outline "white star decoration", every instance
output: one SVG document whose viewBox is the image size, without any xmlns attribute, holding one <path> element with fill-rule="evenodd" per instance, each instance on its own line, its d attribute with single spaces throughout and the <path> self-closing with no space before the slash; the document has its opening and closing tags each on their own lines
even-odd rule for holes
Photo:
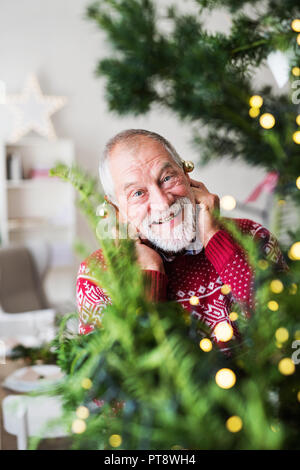
<svg viewBox="0 0 300 470">
<path fill-rule="evenodd" d="M 8 138 L 9 142 L 15 142 L 31 131 L 33 131 L 49 139 L 52 139 L 56 137 L 55 131 L 50 118 L 53 114 L 64 106 L 66 102 L 66 97 L 48 96 L 43 95 L 37 79 L 33 74 L 28 79 L 22 94 L 18 95 L 8 95 L 6 103 L 8 108 L 15 114 L 15 120 L 12 131 Z"/>
</svg>

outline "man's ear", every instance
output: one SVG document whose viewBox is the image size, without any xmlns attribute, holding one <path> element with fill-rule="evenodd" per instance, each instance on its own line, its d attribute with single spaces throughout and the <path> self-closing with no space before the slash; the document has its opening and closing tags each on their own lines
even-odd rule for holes
<svg viewBox="0 0 300 470">
<path fill-rule="evenodd" d="M 191 185 L 191 179 L 188 173 L 185 173 L 185 176 L 189 185 Z"/>
</svg>

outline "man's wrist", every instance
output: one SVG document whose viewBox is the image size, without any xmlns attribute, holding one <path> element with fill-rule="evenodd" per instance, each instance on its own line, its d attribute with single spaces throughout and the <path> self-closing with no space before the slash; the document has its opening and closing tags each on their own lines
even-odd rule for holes
<svg viewBox="0 0 300 470">
<path fill-rule="evenodd" d="M 165 271 L 163 263 L 159 264 L 154 264 L 143 267 L 142 269 L 146 271 L 157 271 L 162 273 L 165 274 Z"/>
<path fill-rule="evenodd" d="M 217 232 L 221 230 L 221 228 L 220 227 L 216 227 L 216 228 L 212 230 L 207 233 L 203 240 L 203 245 L 205 249 L 207 245 L 211 239 Z"/>
</svg>

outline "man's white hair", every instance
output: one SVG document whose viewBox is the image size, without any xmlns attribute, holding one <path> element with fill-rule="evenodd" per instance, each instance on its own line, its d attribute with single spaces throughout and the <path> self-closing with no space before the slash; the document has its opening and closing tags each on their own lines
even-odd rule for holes
<svg viewBox="0 0 300 470">
<path fill-rule="evenodd" d="M 142 129 L 129 129 L 118 133 L 107 142 L 101 159 L 99 165 L 99 176 L 104 192 L 114 204 L 117 204 L 114 185 L 108 163 L 109 156 L 114 147 L 118 144 L 122 144 L 126 145 L 130 148 L 132 148 L 139 143 L 141 137 L 146 137 L 154 140 L 163 146 L 176 163 L 176 164 L 182 168 L 182 160 L 175 149 L 168 140 L 157 133 Z"/>
</svg>

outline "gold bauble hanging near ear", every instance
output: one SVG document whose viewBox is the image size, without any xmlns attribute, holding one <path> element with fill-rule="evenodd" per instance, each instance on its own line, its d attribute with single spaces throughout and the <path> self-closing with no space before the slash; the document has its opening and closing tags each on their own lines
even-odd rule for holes
<svg viewBox="0 0 300 470">
<path fill-rule="evenodd" d="M 185 173 L 189 173 L 193 171 L 194 169 L 194 163 L 192 161 L 188 161 L 182 160 L 183 168 L 183 169 Z"/>
</svg>

